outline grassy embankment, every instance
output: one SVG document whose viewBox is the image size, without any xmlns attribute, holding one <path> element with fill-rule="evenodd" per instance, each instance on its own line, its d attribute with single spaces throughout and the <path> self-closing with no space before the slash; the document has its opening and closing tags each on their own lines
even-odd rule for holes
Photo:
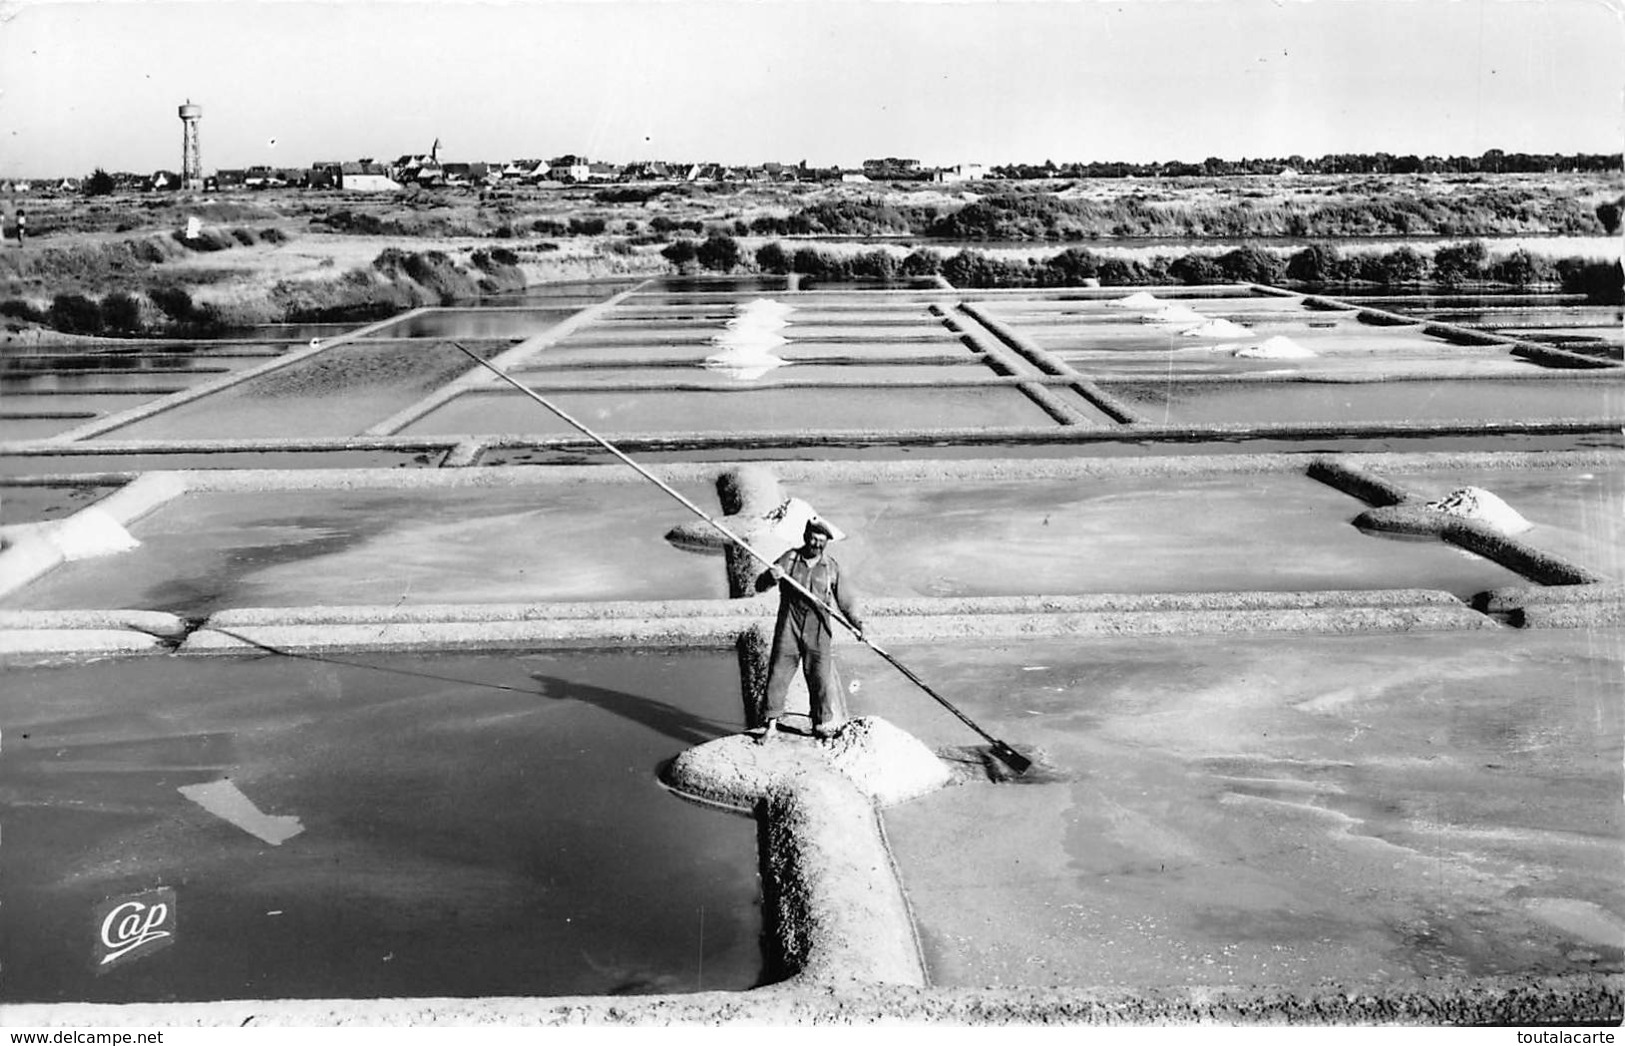
<svg viewBox="0 0 1625 1046">
<path fill-rule="evenodd" d="M 1220 179 L 1149 183 L 1125 180 L 944 186 L 617 186 L 563 190 L 519 189 L 370 196 L 293 190 L 196 199 L 171 195 L 29 201 L 33 237 L 26 249 L 0 251 L 0 307 L 12 328 L 32 324 L 80 334 L 193 336 L 258 322 L 367 319 L 417 305 L 449 303 L 547 280 L 700 267 L 802 273 L 831 280 L 943 275 L 959 286 L 1046 286 L 1229 282 L 1467 286 L 1487 281 L 1520 287 L 1563 287 L 1606 299 L 1618 291 L 1618 266 L 1587 259 L 1552 259 L 1516 251 L 1498 257 L 1470 244 L 1423 251 L 1375 246 L 1341 250 L 1326 241 L 1355 236 L 1612 235 L 1619 227 L 1618 179 L 1581 176 L 1475 178 Z M 1118 238 L 1302 237 L 1305 247 L 1171 253 L 1116 250 Z M 1033 244 L 1030 254 L 960 249 L 956 254 L 879 245 L 903 236 L 973 242 L 1012 241 Z M 870 245 L 782 245 L 781 237 L 862 236 Z M 182 231 L 194 216 L 202 228 L 190 239 Z"/>
</svg>

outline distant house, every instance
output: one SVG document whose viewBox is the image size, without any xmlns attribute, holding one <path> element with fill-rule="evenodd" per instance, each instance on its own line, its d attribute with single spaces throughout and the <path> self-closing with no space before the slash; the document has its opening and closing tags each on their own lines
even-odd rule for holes
<svg viewBox="0 0 1625 1046">
<path fill-rule="evenodd" d="M 871 178 L 918 178 L 922 173 L 920 160 L 909 158 L 888 157 L 881 159 L 866 159 L 862 164 L 863 173 Z"/>
<path fill-rule="evenodd" d="M 954 166 L 940 169 L 935 172 L 934 179 L 939 182 L 958 181 L 983 180 L 987 173 L 984 165 L 975 163 L 963 163 Z"/>
<path fill-rule="evenodd" d="M 620 169 L 617 165 L 605 162 L 594 162 L 588 164 L 587 181 L 613 181 L 620 175 Z"/>
<path fill-rule="evenodd" d="M 462 186 L 488 183 L 492 173 L 491 165 L 483 162 L 460 162 L 442 164 L 444 183 L 449 186 Z"/>
<path fill-rule="evenodd" d="M 262 189 L 286 187 L 289 183 L 286 171 L 264 165 L 256 165 L 248 168 L 245 175 L 244 184 L 248 189 Z"/>
<path fill-rule="evenodd" d="M 319 189 L 331 189 L 340 187 L 342 176 L 342 164 L 338 161 L 318 161 L 304 174 L 304 183 L 308 188 Z"/>
<path fill-rule="evenodd" d="M 586 182 L 590 176 L 590 164 L 587 157 L 573 154 L 567 154 L 550 160 L 548 164 L 547 176 L 550 180 L 565 182 Z"/>
<path fill-rule="evenodd" d="M 347 192 L 363 192 L 396 191 L 402 189 L 402 185 L 392 178 L 386 165 L 379 164 L 368 158 L 359 161 L 342 163 L 341 168 L 341 179 L 340 188 Z"/>
<path fill-rule="evenodd" d="M 760 170 L 769 180 L 778 181 L 794 181 L 799 180 L 802 173 L 802 168 L 796 165 L 776 162 L 768 162 L 761 165 Z"/>
<path fill-rule="evenodd" d="M 869 184 L 872 180 L 864 174 L 852 172 L 843 172 L 840 179 L 841 183 L 854 184 Z"/>
<path fill-rule="evenodd" d="M 670 180 L 676 176 L 671 168 L 664 162 L 655 161 L 637 162 L 625 166 L 620 173 L 620 181 L 663 181 Z"/>
<path fill-rule="evenodd" d="M 512 180 L 524 182 L 532 182 L 540 180 L 547 176 L 548 166 L 544 161 L 537 159 L 515 159 L 504 165 L 500 172 L 503 180 Z"/>
<path fill-rule="evenodd" d="M 245 186 L 247 175 L 246 169 L 220 169 L 215 172 L 214 177 L 216 188 L 221 191 L 240 189 Z"/>
<path fill-rule="evenodd" d="M 392 166 L 391 173 L 395 180 L 402 183 L 416 183 L 422 185 L 431 185 L 439 183 L 444 177 L 444 170 L 434 154 L 405 154 L 398 158 Z"/>
</svg>

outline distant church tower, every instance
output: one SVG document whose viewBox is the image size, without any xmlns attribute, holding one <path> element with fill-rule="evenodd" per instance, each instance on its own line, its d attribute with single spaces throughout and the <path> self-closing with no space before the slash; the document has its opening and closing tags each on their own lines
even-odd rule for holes
<svg viewBox="0 0 1625 1046">
<path fill-rule="evenodd" d="M 177 109 L 179 117 L 183 123 L 183 155 L 181 175 L 182 188 L 190 190 L 202 190 L 204 186 L 199 141 L 199 124 L 201 120 L 201 107 L 188 101 Z"/>
</svg>

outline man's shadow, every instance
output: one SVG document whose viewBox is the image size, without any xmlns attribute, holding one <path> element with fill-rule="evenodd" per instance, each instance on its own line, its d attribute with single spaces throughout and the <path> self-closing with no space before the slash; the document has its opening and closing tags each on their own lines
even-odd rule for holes
<svg viewBox="0 0 1625 1046">
<path fill-rule="evenodd" d="M 630 693 L 584 684 L 545 674 L 532 672 L 529 677 L 538 684 L 541 695 L 558 700 L 577 700 L 592 704 L 690 746 L 698 745 L 738 732 L 737 728 L 710 718 L 702 717 L 670 703 Z"/>
</svg>

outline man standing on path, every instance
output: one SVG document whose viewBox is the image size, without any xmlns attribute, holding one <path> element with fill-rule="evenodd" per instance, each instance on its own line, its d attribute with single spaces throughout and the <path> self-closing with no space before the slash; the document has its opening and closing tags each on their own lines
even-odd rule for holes
<svg viewBox="0 0 1625 1046">
<path fill-rule="evenodd" d="M 15 211 L 15 231 L 19 247 L 24 246 L 26 231 L 26 214 L 24 210 L 20 208 Z"/>
<path fill-rule="evenodd" d="M 811 602 L 783 579 L 788 577 L 813 594 L 822 604 L 833 604 L 862 637 L 862 624 L 854 591 L 842 579 L 839 565 L 824 552 L 833 534 L 831 528 L 816 518 L 805 524 L 802 548 L 789 550 L 756 579 L 758 593 L 777 583 L 780 590 L 780 603 L 769 661 L 766 708 L 758 740 L 764 742 L 775 736 L 798 660 L 806 679 L 815 735 L 823 737 L 831 736 L 845 719 L 845 704 L 832 650 L 832 623 L 827 610 Z"/>
</svg>

